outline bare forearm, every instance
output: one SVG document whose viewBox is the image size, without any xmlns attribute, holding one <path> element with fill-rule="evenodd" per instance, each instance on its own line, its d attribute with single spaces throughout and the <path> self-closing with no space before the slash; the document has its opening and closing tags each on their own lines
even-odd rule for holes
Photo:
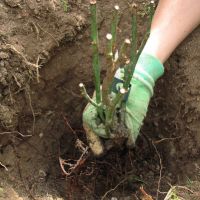
<svg viewBox="0 0 200 200">
<path fill-rule="evenodd" d="M 152 55 L 157 57 L 163 64 L 177 46 L 181 43 L 190 32 L 200 24 L 200 0 L 160 0 L 153 19 L 151 27 L 150 36 L 144 48 L 144 52 Z"/>
</svg>

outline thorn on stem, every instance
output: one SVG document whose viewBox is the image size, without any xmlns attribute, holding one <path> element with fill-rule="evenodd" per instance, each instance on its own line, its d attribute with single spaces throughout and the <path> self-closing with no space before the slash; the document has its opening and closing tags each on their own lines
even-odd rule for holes
<svg viewBox="0 0 200 200">
<path fill-rule="evenodd" d="M 85 97 L 86 100 L 94 106 L 98 108 L 99 108 L 99 105 L 92 99 L 90 97 L 87 92 L 85 87 L 83 83 L 79 83 L 79 85 L 81 92 L 82 96 Z"/>
</svg>

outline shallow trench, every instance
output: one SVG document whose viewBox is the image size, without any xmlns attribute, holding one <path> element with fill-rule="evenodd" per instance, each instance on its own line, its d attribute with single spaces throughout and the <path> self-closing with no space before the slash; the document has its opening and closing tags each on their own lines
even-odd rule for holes
<svg viewBox="0 0 200 200">
<path fill-rule="evenodd" d="M 134 195 L 140 196 L 141 193 L 139 187 L 143 184 L 146 191 L 154 197 L 157 195 L 158 183 L 162 175 L 160 191 L 167 191 L 169 187 L 168 183 L 173 184 L 183 184 L 190 180 L 199 180 L 198 173 L 199 175 L 199 145 L 197 124 L 199 120 L 199 105 L 194 102 L 194 98 L 199 99 L 195 89 L 199 87 L 198 75 L 195 71 L 198 65 L 199 57 L 197 53 L 198 46 L 192 42 L 199 36 L 199 29 L 197 29 L 175 53 L 167 63 L 165 76 L 159 81 L 155 90 L 155 95 L 150 105 L 150 109 L 140 136 L 134 150 L 130 151 L 126 149 L 114 150 L 103 158 L 96 159 L 91 156 L 87 159 L 77 172 L 65 179 L 58 163 L 58 157 L 60 156 L 65 159 L 77 159 L 79 155 L 79 150 L 74 148 L 77 137 L 86 143 L 84 134 L 81 123 L 81 115 L 86 102 L 80 95 L 78 87 L 79 82 L 84 82 L 91 94 L 93 89 L 91 69 L 91 55 L 90 51 L 85 51 L 85 46 L 89 45 L 90 42 L 87 36 L 57 51 L 54 56 L 41 71 L 41 75 L 42 79 L 40 84 L 33 86 L 32 101 L 36 113 L 35 136 L 36 139 L 32 139 L 33 145 L 37 143 L 37 148 L 53 157 L 50 162 L 47 159 L 42 165 L 42 171 L 49 175 L 47 183 L 54 184 L 53 188 L 63 197 L 67 199 L 73 198 L 78 199 L 97 199 L 101 197 L 108 191 L 122 181 L 122 183 L 115 191 L 107 195 L 128 198 L 133 198 Z M 190 85 L 195 80 L 195 87 L 191 89 Z M 159 199 L 163 199 L 163 195 L 159 193 Z M 71 128 L 78 134 L 75 137 Z M 188 63 L 191 63 L 192 67 L 188 68 Z M 183 148 L 187 140 L 187 148 Z M 178 96 L 177 91 L 182 92 Z M 84 191 L 84 197 L 81 196 Z"/>
<path fill-rule="evenodd" d="M 86 37 L 72 43 L 68 43 L 67 47 L 63 47 L 55 51 L 55 55 L 51 59 L 40 71 L 40 84 L 33 82 L 24 99 L 24 111 L 20 116 L 18 129 L 21 133 L 33 135 L 29 138 L 18 137 L 12 139 L 12 143 L 5 148 L 3 153 L 4 157 L 4 161 L 9 170 L 9 174 L 5 174 L 5 185 L 9 183 L 24 199 L 37 199 L 56 198 L 61 197 L 65 199 L 99 199 L 109 190 L 121 182 L 120 186 L 117 190 L 105 196 L 112 196 L 132 198 L 136 193 L 140 194 L 139 189 L 140 185 L 146 185 L 145 188 L 151 195 L 156 195 L 157 184 L 159 177 L 159 159 L 149 137 L 142 135 L 139 139 L 135 150 L 130 151 L 127 149 L 116 149 L 108 153 L 105 157 L 97 159 L 90 154 L 80 167 L 74 173 L 67 177 L 63 173 L 59 164 L 59 158 L 76 160 L 80 157 L 80 152 L 76 145 L 76 140 L 79 139 L 87 144 L 82 126 L 81 115 L 86 102 L 80 95 L 78 85 L 80 81 L 86 84 L 90 95 L 93 89 L 91 69 L 90 65 L 91 61 L 90 51 L 85 51 L 85 46 L 89 45 L 90 41 L 86 33 Z M 167 174 L 165 178 L 171 182 L 174 180 Z M 165 191 L 169 188 L 164 186 Z"/>
<path fill-rule="evenodd" d="M 135 150 L 121 149 L 111 151 L 105 157 L 97 159 L 90 154 L 88 158 L 78 170 L 70 176 L 66 178 L 61 169 L 59 162 L 59 158 L 76 160 L 80 156 L 80 152 L 75 143 L 77 138 L 87 144 L 82 126 L 81 115 L 86 102 L 80 95 L 78 86 L 79 82 L 84 82 L 91 94 L 93 89 L 91 80 L 90 61 L 91 57 L 89 52 L 84 51 L 89 40 L 85 38 L 70 44 L 68 46 L 56 51 L 54 56 L 40 72 L 41 77 L 40 84 L 33 84 L 31 90 L 31 99 L 32 105 L 35 115 L 35 124 L 33 124 L 33 119 L 28 100 L 24 115 L 21 119 L 20 130 L 30 128 L 30 132 L 34 129 L 33 137 L 28 140 L 23 142 L 16 150 L 20 155 L 19 164 L 23 170 L 21 170 L 21 177 L 29 183 L 33 194 L 37 196 L 45 196 L 48 190 L 50 194 L 63 197 L 65 199 L 98 199 L 104 195 L 107 191 L 114 187 L 122 180 L 122 185 L 112 196 L 132 198 L 142 184 L 148 184 L 146 188 L 152 195 L 156 194 L 157 183 L 159 176 L 159 160 L 154 148 L 151 143 L 151 139 L 145 136 L 139 138 L 138 145 Z M 33 180 L 28 180 L 31 175 L 33 175 Z M 172 180 L 167 175 L 166 179 Z M 34 185 L 39 180 L 41 183 Z M 86 65 L 82 66 L 83 60 Z M 29 119 L 27 116 L 27 111 L 29 114 Z M 81 195 L 84 191 L 84 196 Z"/>
<path fill-rule="evenodd" d="M 33 136 L 29 139 L 23 139 L 21 142 L 15 141 L 14 146 L 16 157 L 10 165 L 20 169 L 11 171 L 11 175 L 15 177 L 19 176 L 23 182 L 22 187 L 14 183 L 15 187 L 19 189 L 20 193 L 24 190 L 24 195 L 31 199 L 32 196 L 46 198 L 47 193 L 56 197 L 60 196 L 65 199 L 98 199 L 104 195 L 108 190 L 115 187 L 118 183 L 123 182 L 110 196 L 131 198 L 135 195 L 140 196 L 139 187 L 143 184 L 146 191 L 153 196 L 156 196 L 157 185 L 160 177 L 160 159 L 162 159 L 162 174 L 161 191 L 166 191 L 169 189 L 168 182 L 172 184 L 178 181 L 182 183 L 185 177 L 195 177 L 190 172 L 191 168 L 198 164 L 198 155 L 195 151 L 191 158 L 194 162 L 189 164 L 186 160 L 188 154 L 194 151 L 194 147 L 195 139 L 188 133 L 183 125 L 182 117 L 183 113 L 177 116 L 177 111 L 184 112 L 185 108 L 179 108 L 178 104 L 182 101 L 178 95 L 171 104 L 171 96 L 164 98 L 167 92 L 169 94 L 174 91 L 173 87 L 166 88 L 172 81 L 176 80 L 177 86 L 182 87 L 180 83 L 185 75 L 180 67 L 179 73 L 170 68 L 171 63 L 178 67 L 180 63 L 178 54 L 174 55 L 166 67 L 166 74 L 164 78 L 159 81 L 156 90 L 156 94 L 150 106 L 150 111 L 148 115 L 140 137 L 134 150 L 130 151 L 126 149 L 114 150 L 104 157 L 99 159 L 94 159 L 91 155 L 78 170 L 66 179 L 59 165 L 59 158 L 76 160 L 80 155 L 78 148 L 74 148 L 77 137 L 86 143 L 84 133 L 81 124 L 81 115 L 86 102 L 79 94 L 78 83 L 85 82 L 91 94 L 93 89 L 92 86 L 90 66 L 90 52 L 85 52 L 85 45 L 89 44 L 88 38 L 84 38 L 56 51 L 52 58 L 40 72 L 41 77 L 40 84 L 33 84 L 30 91 L 31 105 L 35 114 L 35 123 L 33 124 L 32 112 L 30 108 L 30 99 L 26 100 L 27 104 L 24 105 L 24 112 L 20 120 L 19 129 L 22 133 L 27 131 L 31 133 L 34 127 Z M 178 137 L 182 137 L 183 143 L 186 139 L 192 148 L 182 152 L 181 145 L 181 141 Z M 180 168 L 181 163 L 185 163 L 186 168 Z M 152 146 L 152 140 L 158 142 Z M 184 137 L 180 131 L 184 131 L 185 135 Z M 171 74 L 178 73 L 176 77 Z M 75 136 L 71 128 L 76 132 Z M 171 138 L 168 142 L 165 138 Z M 162 194 L 159 199 L 163 199 Z M 28 184 L 28 188 L 24 187 Z"/>
<path fill-rule="evenodd" d="M 159 81 L 155 90 L 155 95 L 150 105 L 149 112 L 134 150 L 122 149 L 113 150 L 103 158 L 96 159 L 91 154 L 76 172 L 67 178 L 63 173 L 59 164 L 59 158 L 76 160 L 80 156 L 80 152 L 75 146 L 77 137 L 87 144 L 81 122 L 82 111 L 86 103 L 80 95 L 78 85 L 81 82 L 85 83 L 91 95 L 93 89 L 91 67 L 91 53 L 89 49 L 90 43 L 87 31 L 78 39 L 55 51 L 54 55 L 51 59 L 40 71 L 40 84 L 33 82 L 28 93 L 24 95 L 24 112 L 20 114 L 18 129 L 21 133 L 32 134 L 31 138 L 13 137 L 10 145 L 5 148 L 3 154 L 6 165 L 10 173 L 5 172 L 2 185 L 10 184 L 24 200 L 29 199 L 87 199 L 99 199 L 111 189 L 116 187 L 116 189 L 107 194 L 107 198 L 116 197 L 124 199 L 135 199 L 141 195 L 139 187 L 143 185 L 146 192 L 156 197 L 160 175 L 161 179 L 160 191 L 168 192 L 169 184 L 184 184 L 186 180 L 199 180 L 199 155 L 200 151 L 199 128 L 199 117 L 200 107 L 198 102 L 200 85 L 199 78 L 200 73 L 198 69 L 199 65 L 199 28 L 193 34 L 175 53 L 169 60 L 166 66 L 165 76 Z M 163 199 L 163 195 L 159 193 L 159 199 Z"/>
</svg>

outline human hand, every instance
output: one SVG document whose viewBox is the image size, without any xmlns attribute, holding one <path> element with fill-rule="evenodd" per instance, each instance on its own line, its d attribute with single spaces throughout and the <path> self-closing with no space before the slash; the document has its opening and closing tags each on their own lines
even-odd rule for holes
<svg viewBox="0 0 200 200">
<path fill-rule="evenodd" d="M 144 54 L 140 56 L 140 57 L 136 66 L 135 71 L 133 77 L 131 81 L 131 85 L 129 95 L 127 100 L 125 104 L 125 109 L 123 110 L 124 120 L 125 125 L 128 130 L 128 138 L 126 143 L 128 147 L 133 147 L 138 135 L 144 119 L 146 115 L 150 99 L 153 94 L 153 90 L 156 80 L 164 73 L 164 69 L 162 64 L 154 56 Z M 104 124 L 98 119 L 98 115 L 97 111 L 95 107 L 89 103 L 86 107 L 83 113 L 83 123 L 90 146 L 95 155 L 99 155 L 103 153 L 104 147 L 99 137 L 106 138 L 107 136 Z M 117 73 L 119 82 L 123 82 L 124 74 L 119 72 L 120 68 Z M 117 87 L 117 81 L 115 85 Z M 114 91 L 117 91 L 116 87 Z"/>
<path fill-rule="evenodd" d="M 161 62 L 153 56 L 145 54 L 142 54 L 139 59 L 136 66 L 131 83 L 130 93 L 129 94 L 128 99 L 125 106 L 125 124 L 128 129 L 128 137 L 126 145 L 130 148 L 133 147 L 138 136 L 145 117 L 147 112 L 149 103 L 151 98 L 153 95 L 153 91 L 155 83 L 155 82 L 164 72 L 164 68 Z"/>
<path fill-rule="evenodd" d="M 93 105 L 90 103 L 88 103 L 85 108 L 83 112 L 83 126 L 86 133 L 86 136 L 90 147 L 95 156 L 101 156 L 104 152 L 104 146 L 100 138 L 106 135 L 105 126 L 101 121 L 99 118 L 97 108 Z M 95 101 L 95 93 L 93 96 L 93 100 Z"/>
</svg>

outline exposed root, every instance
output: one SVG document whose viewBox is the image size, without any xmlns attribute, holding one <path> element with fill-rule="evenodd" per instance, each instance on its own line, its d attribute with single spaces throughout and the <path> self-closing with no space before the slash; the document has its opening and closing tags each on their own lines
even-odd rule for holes
<svg viewBox="0 0 200 200">
<path fill-rule="evenodd" d="M 18 55 L 22 58 L 23 62 L 27 65 L 35 68 L 39 68 L 40 66 L 37 64 L 32 63 L 28 61 L 24 54 L 17 50 L 14 46 L 10 44 L 6 44 L 6 47 L 17 54 Z"/>
<path fill-rule="evenodd" d="M 152 144 L 154 148 L 159 159 L 160 170 L 159 171 L 159 178 L 157 186 L 156 200 L 158 200 L 160 190 L 160 186 L 162 177 L 162 172 L 163 168 L 162 161 L 160 154 L 157 149 L 153 141 L 152 140 Z"/>
<path fill-rule="evenodd" d="M 37 67 L 36 70 L 36 77 L 38 84 L 40 82 L 39 77 L 40 79 L 39 71 L 39 67 Z M 36 65 L 39 66 L 40 56 L 41 55 L 39 55 L 36 62 Z"/>
<path fill-rule="evenodd" d="M 43 29 L 38 23 L 37 26 L 45 33 L 46 33 L 54 40 L 58 47 L 59 47 L 59 43 L 52 34 Z"/>
<path fill-rule="evenodd" d="M 64 175 L 69 176 L 74 173 L 77 172 L 78 168 L 79 170 L 80 168 L 85 162 L 87 158 L 88 152 L 89 147 L 86 147 L 82 153 L 79 159 L 77 160 L 73 160 L 71 159 L 65 160 L 60 157 L 59 156 L 59 160 L 60 166 L 64 174 Z M 67 171 L 65 170 L 65 166 L 68 166 L 69 167 Z M 76 163 L 73 163 L 74 162 Z"/>
<path fill-rule="evenodd" d="M 25 89 L 25 91 L 27 95 L 29 101 L 29 105 L 32 113 L 33 118 L 33 122 L 32 129 L 33 135 L 35 132 L 35 125 L 36 119 L 34 110 L 32 104 L 31 96 L 28 90 L 29 89 Z"/>
<path fill-rule="evenodd" d="M 25 135 L 21 133 L 18 131 L 12 131 L 8 132 L 1 132 L 0 135 L 13 134 L 17 134 L 24 138 L 27 137 L 32 137 L 32 135 Z"/>
<path fill-rule="evenodd" d="M 32 26 L 35 31 L 37 36 L 36 35 L 38 41 L 39 36 L 39 30 L 37 26 L 34 22 L 33 23 L 31 20 L 30 25 L 32 25 Z"/>
<path fill-rule="evenodd" d="M 158 144 L 165 141 L 174 140 L 180 139 L 182 137 L 176 137 L 172 138 L 165 138 L 155 141 L 154 140 L 154 144 Z"/>
<path fill-rule="evenodd" d="M 148 194 L 147 193 L 144 189 L 143 187 L 144 186 L 140 187 L 140 190 L 142 194 L 143 195 L 142 200 L 153 200 L 152 196 Z"/>
<path fill-rule="evenodd" d="M 7 167 L 0 161 L 0 166 L 1 166 L 7 171 L 9 171 Z"/>
<path fill-rule="evenodd" d="M 194 194 L 194 191 L 193 191 L 188 188 L 184 186 L 172 186 L 170 190 L 168 192 L 164 200 L 171 200 L 173 195 L 176 194 L 176 189 L 182 189 L 187 191 L 191 193 L 192 194 Z M 183 198 L 179 199 L 181 200 Z"/>
<path fill-rule="evenodd" d="M 81 155 L 78 160 L 70 159 L 65 160 L 60 157 L 59 158 L 60 168 L 61 166 L 62 171 L 66 177 L 67 177 L 78 171 L 83 165 L 87 159 L 89 154 L 89 147 L 80 140 L 77 135 L 75 130 L 73 129 L 65 116 L 63 116 L 66 126 L 68 127 L 75 137 L 76 138 L 75 147 L 78 148 L 81 153 Z M 65 165 L 68 169 L 66 171 L 65 169 Z"/>
<path fill-rule="evenodd" d="M 14 73 L 11 73 L 18 87 L 21 88 L 22 86 L 17 79 Z"/>
<path fill-rule="evenodd" d="M 73 129 L 68 121 L 67 117 L 65 116 L 63 116 L 64 120 L 64 121 L 66 125 L 71 131 L 74 135 L 74 137 L 75 135 L 77 139 L 77 136 L 75 130 Z"/>
<path fill-rule="evenodd" d="M 76 149 L 77 148 L 82 152 L 84 152 L 87 147 L 88 149 L 88 146 L 83 143 L 80 139 L 77 139 L 76 142 L 75 147 L 76 145 Z"/>
<path fill-rule="evenodd" d="M 127 181 L 127 178 L 124 178 L 123 180 L 118 183 L 115 187 L 107 191 L 101 198 L 101 200 L 104 200 L 107 196 L 108 194 L 114 191 L 122 184 L 126 181 Z"/>
<path fill-rule="evenodd" d="M 175 188 L 177 188 L 189 191 L 190 193 L 194 194 L 194 191 L 193 191 L 187 187 L 185 186 L 175 186 Z"/>
<path fill-rule="evenodd" d="M 17 50 L 14 46 L 10 44 L 6 44 L 6 48 L 12 51 L 18 55 L 18 56 L 22 58 L 22 62 L 23 61 L 25 65 L 32 67 L 36 69 L 37 82 L 39 83 L 39 69 L 41 66 L 39 65 L 40 55 L 39 55 L 37 59 L 36 64 L 29 62 L 23 53 Z M 19 84 L 15 76 L 14 77 L 14 78 L 18 86 L 21 87 L 21 84 Z"/>
<path fill-rule="evenodd" d="M 16 165 L 18 172 L 20 178 L 23 186 L 25 190 L 26 191 L 29 198 L 33 200 L 37 200 L 36 199 L 32 193 L 29 187 L 28 186 L 28 185 L 24 178 L 22 174 L 23 174 L 22 172 L 22 168 L 20 162 L 20 156 L 19 156 L 15 145 L 14 144 L 13 148 L 16 158 L 17 158 Z"/>
</svg>

